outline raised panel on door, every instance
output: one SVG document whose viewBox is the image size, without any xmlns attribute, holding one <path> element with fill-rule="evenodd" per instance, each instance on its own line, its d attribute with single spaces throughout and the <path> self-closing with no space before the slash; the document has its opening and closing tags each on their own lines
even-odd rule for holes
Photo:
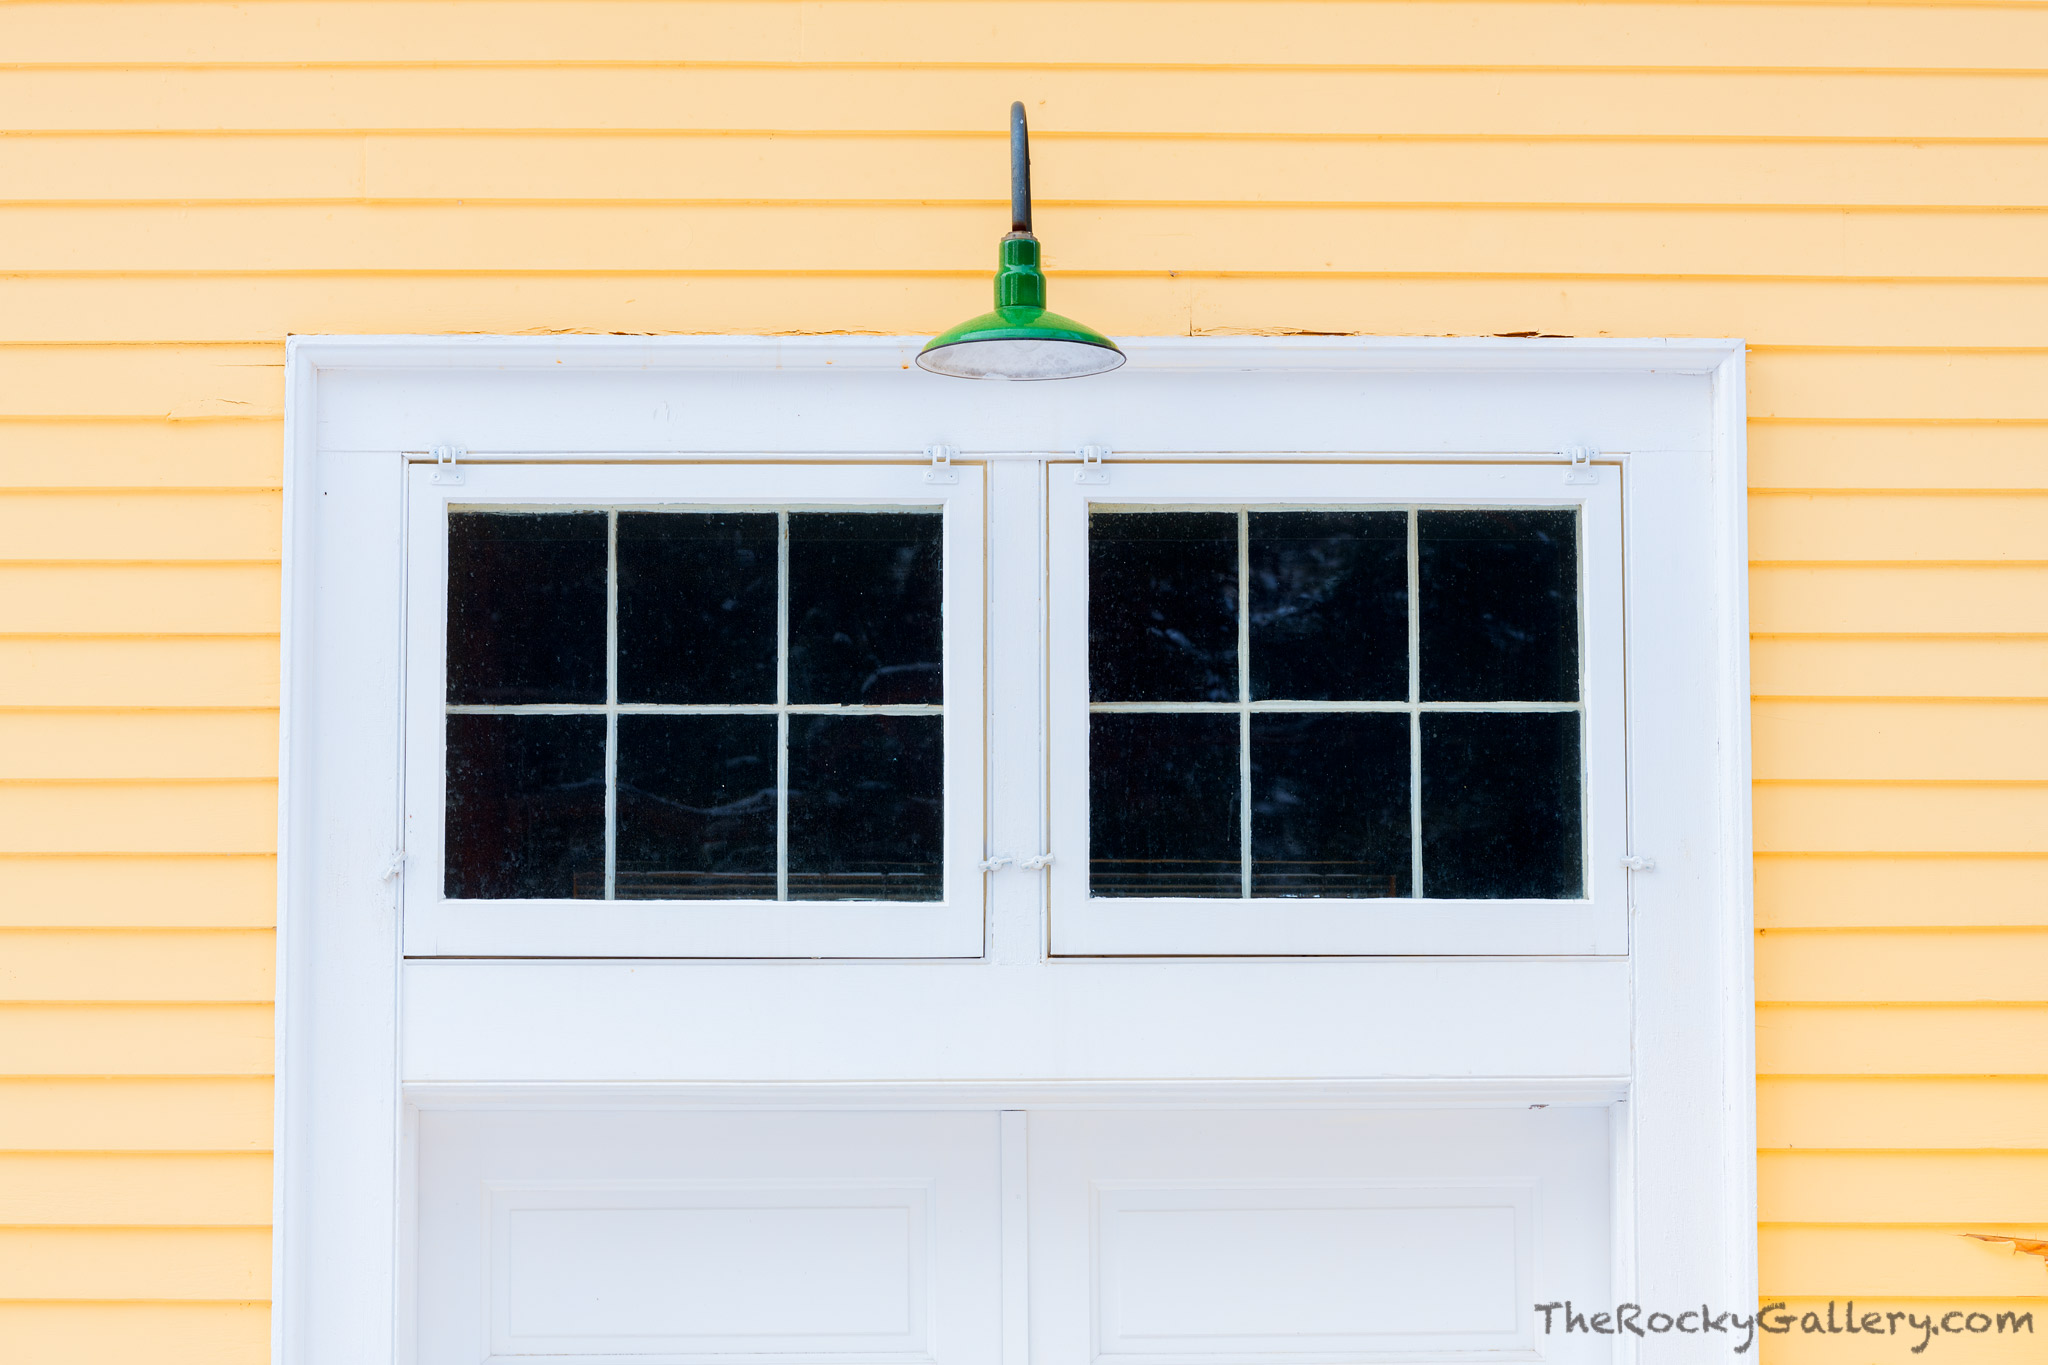
<svg viewBox="0 0 2048 1365">
<path fill-rule="evenodd" d="M 1555 1297 L 1599 1298 L 1609 1294 L 1609 1164 L 1606 1110 L 1605 1109 L 1330 1112 L 1040 1112 L 1030 1119 L 1032 1354 L 1042 1364 L 1204 1365 L 1257 1360 L 1317 1365 L 1356 1360 L 1591 1360 L 1601 1354 L 1578 1339 L 1536 1336 L 1530 1304 Z"/>
<path fill-rule="evenodd" d="M 524 1360 L 674 1363 L 733 1360 L 855 1365 L 993 1365 L 1000 1358 L 1000 1162 L 996 1115 L 986 1113 L 640 1112 L 427 1111 L 420 1121 L 417 1242 L 420 1365 Z"/>
</svg>

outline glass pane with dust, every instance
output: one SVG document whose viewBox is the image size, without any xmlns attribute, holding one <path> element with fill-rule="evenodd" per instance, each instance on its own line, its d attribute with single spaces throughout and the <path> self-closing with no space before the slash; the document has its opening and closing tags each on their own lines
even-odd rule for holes
<svg viewBox="0 0 2048 1365">
<path fill-rule="evenodd" d="M 777 720 L 773 714 L 623 715 L 618 719 L 616 893 L 617 899 L 775 899 L 777 894 Z"/>
<path fill-rule="evenodd" d="M 1090 716 L 1090 893 L 1099 897 L 1238 897 L 1242 887 L 1239 764 L 1240 752 L 1239 717 L 1234 714 L 1107 713 Z"/>
<path fill-rule="evenodd" d="M 608 531 L 604 512 L 530 513 L 457 511 L 448 516 L 448 570 L 447 701 L 458 704 L 602 703 L 605 699 Z"/>
<path fill-rule="evenodd" d="M 1090 698 L 1097 702 L 1228 701 L 1238 700 L 1238 515 L 1230 512 L 1095 512 L 1089 522 L 1088 606 Z"/>
<path fill-rule="evenodd" d="M 457 714 L 446 716 L 447 781 L 443 894 L 454 899 L 602 899 L 605 894 L 605 720 L 601 715 Z"/>
<path fill-rule="evenodd" d="M 1432 898 L 1505 899 L 1576 899 L 1583 894 L 1581 787 L 1581 715 L 1575 711 L 1426 713 L 1421 716 L 1422 894 Z"/>
<path fill-rule="evenodd" d="M 1261 897 L 1356 898 L 1404 897 L 1411 894 L 1410 725 L 1404 712 L 1280 712 L 1251 717 L 1252 896 Z"/>
</svg>

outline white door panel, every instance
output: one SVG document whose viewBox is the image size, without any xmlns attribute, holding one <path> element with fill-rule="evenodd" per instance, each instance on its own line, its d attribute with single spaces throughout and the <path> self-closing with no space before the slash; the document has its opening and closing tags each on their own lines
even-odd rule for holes
<svg viewBox="0 0 2048 1365">
<path fill-rule="evenodd" d="M 1038 1113 L 1030 1124 L 1033 1359 L 1046 1365 L 1084 1360 L 1149 1365 L 1177 1362 L 1462 1359 L 1578 1359 L 1579 1339 L 1535 1337 L 1529 1305 L 1543 1296 L 1604 1294 L 1609 1283 L 1607 1114 L 1594 1108 L 1549 1110 L 1350 1113 Z"/>
<path fill-rule="evenodd" d="M 427 1365 L 522 1359 L 688 1362 L 722 1360 L 993 1365 L 1000 1357 L 1000 1181 L 996 1114 L 444 1112 L 423 1113 L 420 1132 L 419 1361 Z"/>
</svg>

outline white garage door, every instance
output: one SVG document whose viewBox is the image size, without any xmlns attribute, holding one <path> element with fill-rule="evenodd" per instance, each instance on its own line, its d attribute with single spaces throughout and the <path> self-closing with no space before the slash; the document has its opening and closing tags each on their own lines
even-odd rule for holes
<svg viewBox="0 0 2048 1365">
<path fill-rule="evenodd" d="M 511 1359 L 998 1364 L 1007 1333 L 1026 1327 L 1033 1362 L 1194 1362 L 1539 1358 L 1572 1360 L 1564 1339 L 1538 1342 L 1527 1306 L 1546 1297 L 1588 1297 L 1608 1284 L 1606 1115 L 1595 1109 L 1379 1112 L 639 1113 L 433 1112 L 422 1117 L 419 1360 L 437 1365 Z"/>
</svg>

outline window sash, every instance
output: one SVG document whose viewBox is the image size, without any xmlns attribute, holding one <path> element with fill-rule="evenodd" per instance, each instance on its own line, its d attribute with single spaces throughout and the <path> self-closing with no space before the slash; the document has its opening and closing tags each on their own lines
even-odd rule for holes
<svg viewBox="0 0 2048 1365">
<path fill-rule="evenodd" d="M 1627 882 L 1620 860 L 1627 852 L 1620 471 L 1596 466 L 1592 484 L 1566 484 L 1556 466 L 1333 462 L 1312 465 L 1132 464 L 1115 466 L 1109 485 L 1078 485 L 1066 471 L 1049 472 L 1049 773 L 1053 846 L 1060 854 L 1051 871 L 1050 944 L 1054 955 L 1619 955 L 1628 952 Z M 1098 703 L 1088 695 L 1088 531 L 1090 508 L 1226 510 L 1478 507 L 1572 507 L 1579 510 L 1581 692 L 1576 704 L 1424 703 L 1413 689 L 1407 701 L 1356 703 Z M 1286 710 L 1423 712 L 1530 709 L 1583 712 L 1582 841 L 1586 894 L 1575 900 L 1406 898 L 1098 897 L 1089 895 L 1089 716 L 1114 711 L 1255 713 Z"/>
<path fill-rule="evenodd" d="M 918 466 L 838 463 L 804 468 L 734 464 L 610 465 L 605 464 L 466 465 L 459 484 L 435 484 L 432 466 L 407 470 L 406 622 L 404 951 L 408 956 L 615 957 L 979 957 L 984 944 L 984 880 L 978 869 L 984 827 L 983 630 L 986 573 L 982 470 L 963 465 L 952 484 L 929 484 Z M 603 703 L 495 705 L 448 704 L 446 679 L 447 519 L 451 510 L 698 508 L 719 511 L 937 507 L 942 515 L 944 704 L 846 706 L 776 703 L 701 706 L 619 702 L 610 682 Z M 938 901 L 542 899 L 454 900 L 443 897 L 446 717 L 452 714 L 551 714 L 595 714 L 607 718 L 607 889 L 616 832 L 610 789 L 615 773 L 616 717 L 643 714 L 918 714 L 939 716 L 944 738 L 943 897 Z"/>
</svg>

